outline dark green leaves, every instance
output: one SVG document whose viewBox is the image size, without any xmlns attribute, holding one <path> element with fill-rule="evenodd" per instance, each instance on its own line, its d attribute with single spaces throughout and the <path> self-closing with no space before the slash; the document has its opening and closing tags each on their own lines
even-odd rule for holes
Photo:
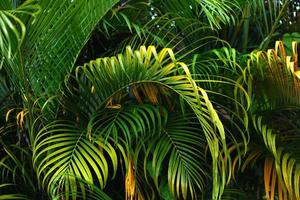
<svg viewBox="0 0 300 200">
<path fill-rule="evenodd" d="M 89 38 L 94 27 L 108 10 L 118 1 L 116 0 L 105 1 L 93 0 L 85 1 L 87 0 L 62 1 L 64 2 L 42 0 L 40 4 L 42 8 L 43 12 L 36 20 L 34 24 L 28 28 L 28 32 L 24 46 L 25 65 L 29 76 L 32 89 L 37 96 L 44 96 L 49 97 L 56 94 L 57 90 L 61 85 L 65 75 L 71 70 L 81 49 Z"/>
<path fill-rule="evenodd" d="M 27 197 L 27 196 L 19 194 L 0 194 L 0 200 L 13 200 L 17 199 L 24 200 L 28 200 L 31 199 Z M 6 191 L 9 187 L 14 186 L 14 184 L 2 184 L 4 183 L 0 184 L 0 190 L 3 190 L 5 187 Z"/>
</svg>

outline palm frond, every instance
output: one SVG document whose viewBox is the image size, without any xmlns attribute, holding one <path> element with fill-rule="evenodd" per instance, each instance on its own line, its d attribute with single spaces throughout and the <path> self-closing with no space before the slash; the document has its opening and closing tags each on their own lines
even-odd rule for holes
<svg viewBox="0 0 300 200">
<path fill-rule="evenodd" d="M 92 143 L 87 136 L 87 130 L 81 130 L 73 123 L 60 121 L 62 122 L 53 122 L 44 127 L 37 135 L 35 139 L 35 143 L 33 149 L 33 163 L 36 169 L 38 178 L 42 186 L 47 186 L 47 190 L 50 194 L 52 187 L 58 187 L 60 191 L 66 192 L 66 197 L 71 193 L 76 193 L 79 188 L 83 195 L 85 194 L 85 188 L 83 183 L 77 182 L 75 176 L 92 184 L 98 184 L 100 188 L 104 188 L 110 174 L 115 174 L 117 167 L 117 156 L 115 150 L 111 145 L 100 138 L 95 138 Z M 114 168 L 109 168 L 109 162 Z M 107 160 L 108 157 L 110 161 Z"/>
<path fill-rule="evenodd" d="M 292 1 L 287 0 L 279 1 L 274 0 L 270 0 L 266 2 L 262 0 L 255 0 L 253 4 L 250 6 L 254 6 L 253 10 L 258 12 L 258 18 L 256 22 L 259 32 L 263 37 L 263 40 L 260 45 L 259 48 L 263 50 L 266 50 L 271 40 L 279 26 L 282 25 L 283 18 L 285 14 L 288 10 L 288 6 L 290 5 Z"/>
<path fill-rule="evenodd" d="M 14 181 L 17 185 L 18 180 L 22 180 L 23 178 L 24 183 L 29 186 L 34 188 L 33 191 L 36 191 L 37 188 L 35 188 L 34 180 L 31 179 L 31 176 L 30 171 L 26 170 L 27 167 L 28 169 L 28 164 L 30 163 L 23 162 L 23 164 L 19 158 L 19 155 L 17 155 L 8 147 L 4 147 L 4 151 L 5 151 L 7 155 L 6 157 L 8 158 L 4 158 L 5 161 L 11 163 L 1 163 L 7 166 L 11 166 L 10 174 L 13 178 Z M 30 160 L 30 155 L 28 151 L 17 146 L 13 146 L 13 148 L 17 149 L 21 155 L 20 157 L 29 158 Z"/>
<path fill-rule="evenodd" d="M 209 48 L 225 44 L 226 42 L 219 39 L 215 28 L 212 30 L 205 17 L 207 15 L 200 11 L 202 6 L 207 10 L 211 9 L 213 10 L 223 6 L 232 8 L 228 14 L 234 11 L 232 9 L 237 7 L 237 3 L 219 2 L 215 1 L 203 2 L 204 1 L 199 2 L 193 0 L 185 2 L 172 1 L 166 1 L 162 4 L 155 1 L 140 8 L 145 10 L 148 14 L 138 18 L 135 16 L 140 14 L 139 10 L 136 11 L 136 15 L 133 14 L 133 10 L 138 9 L 133 1 L 126 2 L 126 5 L 116 9 L 110 17 L 109 15 L 109 23 L 105 22 L 102 29 L 107 29 L 106 32 L 110 32 L 109 44 L 115 44 L 109 47 L 111 52 L 117 47 L 117 49 L 124 49 L 128 44 L 133 48 L 138 48 L 142 45 L 154 45 L 158 47 L 170 47 L 176 50 L 176 55 L 180 54 L 184 58 L 188 58 L 197 51 L 206 52 Z M 124 39 L 115 45 L 116 40 L 118 42 L 120 35 Z M 215 22 L 222 24 L 217 16 Z M 206 4 L 213 4 L 215 5 L 208 8 Z M 127 35 L 123 33 L 127 31 Z M 211 14 L 209 11 L 207 14 Z M 182 12 L 177 12 L 179 10 Z"/>
<path fill-rule="evenodd" d="M 151 177 L 152 177 L 157 188 L 160 186 L 159 177 L 166 172 L 168 175 L 168 187 L 172 194 L 178 198 L 189 199 L 196 199 L 200 191 L 204 191 L 206 183 L 210 175 L 206 173 L 206 169 L 208 166 L 205 155 L 206 141 L 196 118 L 179 115 L 175 117 L 171 117 L 158 135 L 155 140 L 151 140 L 151 142 L 148 146 L 147 155 L 145 158 L 144 164 L 145 170 L 149 167 Z"/>
<path fill-rule="evenodd" d="M 120 54 L 115 57 L 108 58 L 100 58 L 76 69 L 76 77 L 81 89 L 73 92 L 73 96 L 80 94 L 80 90 L 89 95 L 83 95 L 78 102 L 83 112 L 92 115 L 99 109 L 104 107 L 113 96 L 123 91 L 127 94 L 133 86 L 143 83 L 150 83 L 167 89 L 179 96 L 193 111 L 197 117 L 208 142 L 209 148 L 213 157 L 214 199 L 219 198 L 225 184 L 225 176 L 219 176 L 218 160 L 219 142 L 221 142 L 226 158 L 228 155 L 224 128 L 217 113 L 209 99 L 205 90 L 197 85 L 189 70 L 185 64 L 176 60 L 171 49 L 166 48 L 157 53 L 155 48 L 151 46 L 147 48 L 142 46 L 139 51 L 133 51 L 129 46 L 124 54 Z"/>
<path fill-rule="evenodd" d="M 279 108 L 283 106 L 299 106 L 299 99 L 300 95 L 299 91 L 300 84 L 298 66 L 298 62 L 297 43 L 293 42 L 293 56 L 287 56 L 282 41 L 277 41 L 275 49 L 271 49 L 266 52 L 264 51 L 259 51 L 254 53 L 248 63 L 248 70 L 254 75 L 250 76 L 252 81 L 251 85 L 252 94 L 255 95 L 256 103 L 254 104 L 259 107 L 253 107 L 254 110 L 267 110 Z"/>
<path fill-rule="evenodd" d="M 94 136 L 98 137 L 102 137 L 106 139 L 112 137 L 117 144 L 120 137 L 125 140 L 128 145 L 132 145 L 133 139 L 138 140 L 142 137 L 145 137 L 145 134 L 149 134 L 154 135 L 161 127 L 162 122 L 160 110 L 155 107 L 151 105 L 143 104 L 144 105 L 131 106 L 127 106 L 123 108 L 115 109 L 111 109 L 107 108 L 97 112 L 95 116 L 90 120 L 88 126 L 91 132 Z"/>
<path fill-rule="evenodd" d="M 236 15 L 238 16 L 236 20 L 237 21 L 235 26 L 229 26 L 223 30 L 222 38 L 230 42 L 232 46 L 246 53 L 247 50 L 252 50 L 256 48 L 263 50 L 266 50 L 277 38 L 277 40 L 286 32 L 293 32 L 288 29 L 295 29 L 296 26 L 295 19 L 297 15 L 297 4 L 295 1 L 285 0 L 266 0 L 268 1 L 262 0 L 238 0 L 240 9 L 235 9 Z"/>
<path fill-rule="evenodd" d="M 240 166 L 242 158 L 247 151 L 247 144 L 249 143 L 250 137 L 248 127 L 248 115 L 247 111 L 251 105 L 251 101 L 247 91 L 245 90 L 243 85 L 247 82 L 247 78 L 244 74 L 244 71 L 240 64 L 244 58 L 235 49 L 224 47 L 220 49 L 215 49 L 202 54 L 196 54 L 190 67 L 189 67 L 193 73 L 192 75 L 196 81 L 198 85 L 204 88 L 209 96 L 211 101 L 221 120 L 225 124 L 226 138 L 228 144 L 228 148 L 230 152 L 234 149 L 234 153 L 231 155 L 235 155 L 235 159 L 231 161 L 221 157 L 221 161 L 230 165 L 224 168 L 229 176 L 234 175 L 228 167 L 235 167 L 227 162 L 229 161 L 234 165 L 239 164 Z M 220 155 L 223 153 L 221 150 Z"/>
<path fill-rule="evenodd" d="M 27 31 L 27 24 L 31 24 L 29 22 L 31 19 L 32 23 L 39 13 L 41 8 L 37 5 L 37 1 L 33 0 L 28 0 L 22 3 L 13 1 L 9 1 L 9 2 L 5 0 L 3 3 L 2 8 L 0 8 L 1 16 L 1 27 L 0 34 L 1 32 L 0 43 L 0 55 L 2 59 L 2 63 L 4 67 L 7 72 L 7 74 L 11 81 L 18 90 L 24 92 L 26 87 L 27 87 L 26 82 L 23 64 L 22 65 L 21 52 L 22 47 Z"/>
<path fill-rule="evenodd" d="M 8 146 L 4 144 L 1 137 L 1 145 L 2 143 L 1 154 L 3 156 L 0 161 L 0 183 L 13 183 L 6 189 L 0 187 L 0 194 L 10 194 L 11 192 L 11 197 L 7 196 L 7 198 L 11 198 L 15 196 L 17 198 L 28 199 L 32 199 L 37 194 L 42 194 L 41 189 L 37 183 L 34 170 L 33 169 L 31 163 L 32 156 L 31 152 L 28 148 L 22 147 L 18 145 L 12 145 Z M 8 128 L 13 129 L 12 126 Z M 16 195 L 13 193 L 17 193 Z"/>
<path fill-rule="evenodd" d="M 19 51 L 26 34 L 26 24 L 25 26 L 26 21 L 24 21 L 24 16 L 36 16 L 39 12 L 39 6 L 37 5 L 35 0 L 28 0 L 22 4 L 15 9 L 11 8 L 8 1 L 4 1 L 0 8 L 0 22 L 1 26 L 0 33 L 0 55 L 4 56 L 8 59 L 10 59 Z"/>
<path fill-rule="evenodd" d="M 49 97 L 56 94 L 57 88 L 60 87 L 64 77 L 72 68 L 80 51 L 89 38 L 92 30 L 107 11 L 117 2 L 116 0 L 104 1 L 98 1 L 94 0 L 90 1 L 77 0 L 73 1 L 55 2 L 57 1 L 50 2 L 46 0 L 43 0 L 39 2 L 44 14 L 38 16 L 33 24 L 28 29 L 25 42 L 22 48 L 24 49 L 24 59 L 26 70 L 30 79 L 30 83 L 34 92 L 37 96 L 44 96 Z"/>
</svg>

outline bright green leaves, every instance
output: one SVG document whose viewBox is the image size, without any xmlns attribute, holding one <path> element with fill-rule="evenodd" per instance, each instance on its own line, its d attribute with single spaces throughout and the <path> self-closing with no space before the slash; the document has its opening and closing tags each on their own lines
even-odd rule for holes
<svg viewBox="0 0 300 200">
<path fill-rule="evenodd" d="M 96 0 L 89 1 L 83 0 L 65 1 L 61 2 L 57 1 L 46 1 L 27 0 L 16 8 L 10 9 L 13 3 L 8 1 L 0 4 L 6 9 L 0 9 L 0 58 L 5 57 L 4 65 L 8 70 L 14 84 L 19 90 L 27 95 L 23 98 L 27 101 L 30 95 L 32 101 L 36 101 L 45 113 L 46 111 L 49 116 L 55 116 L 53 101 L 47 102 L 48 98 L 54 98 L 63 82 L 64 78 L 71 70 L 74 66 L 76 59 L 82 48 L 88 40 L 94 27 L 105 14 L 118 0 L 106 0 L 102 1 Z"/>
<path fill-rule="evenodd" d="M 36 0 L 28 0 L 23 3 L 19 5 L 14 1 L 9 1 L 5 0 L 1 1 L 0 8 L 0 51 L 1 63 L 4 67 L 8 74 L 11 79 L 11 81 L 18 90 L 18 92 L 24 92 L 26 87 L 28 90 L 28 86 L 24 69 L 22 56 L 23 46 L 26 36 L 28 30 L 28 26 L 32 25 L 37 17 L 41 10 Z"/>
<path fill-rule="evenodd" d="M 91 184 L 97 184 L 100 188 L 104 188 L 110 174 L 115 174 L 117 167 L 117 156 L 114 148 L 109 143 L 105 143 L 103 139 L 99 138 L 95 138 L 91 143 L 87 136 L 87 131 L 78 129 L 75 124 L 63 121 L 55 123 L 52 123 L 43 128 L 36 137 L 33 149 L 33 162 L 36 167 L 38 177 L 43 186 L 47 186 L 48 191 L 50 194 L 52 189 L 57 187 L 66 192 L 66 196 L 71 195 L 68 193 L 76 193 L 79 187 L 85 197 L 85 188 L 83 183 L 76 179 L 82 179 Z M 104 156 L 104 151 L 109 156 Z M 109 157 L 110 162 L 106 158 Z"/>
<path fill-rule="evenodd" d="M 70 197 L 72 197 L 78 199 L 98 200 L 112 200 L 108 195 L 103 192 L 100 188 L 93 184 L 89 183 L 86 181 L 77 177 L 76 176 L 75 180 L 82 185 L 86 186 L 84 191 L 78 191 L 78 190 L 73 192 L 69 191 L 59 191 L 59 188 L 56 187 L 52 192 L 52 194 L 51 198 L 54 199 L 67 199 Z"/>
</svg>

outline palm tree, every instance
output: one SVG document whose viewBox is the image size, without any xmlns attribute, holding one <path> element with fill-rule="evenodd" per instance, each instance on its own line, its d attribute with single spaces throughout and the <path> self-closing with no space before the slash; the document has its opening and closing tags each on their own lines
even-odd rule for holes
<svg viewBox="0 0 300 200">
<path fill-rule="evenodd" d="M 261 198 L 264 194 L 267 199 L 299 199 L 298 136 L 298 122 L 290 123 L 290 119 L 296 120 L 298 100 L 297 46 L 291 45 L 295 55 L 291 58 L 285 55 L 282 43 L 278 43 L 275 50 L 246 54 L 248 50 L 258 47 L 264 50 L 273 42 L 275 30 L 280 30 L 284 22 L 279 21 L 288 14 L 290 2 L 265 1 L 255 0 L 255 4 L 243 1 L 170 1 L 121 1 L 77 0 L 63 1 L 29 0 L 25 1 L 5 0 L 0 2 L 0 43 L 1 67 L 0 106 L 1 119 L 0 139 L 2 145 L 0 167 L 1 174 L 0 199 L 137 199 L 238 199 Z M 249 174 L 262 180 L 258 182 L 243 178 Z M 253 18 L 246 17 L 252 12 L 259 13 Z M 252 29 L 260 33 L 259 38 L 252 34 Z M 225 34 L 234 32 L 235 37 L 231 39 Z M 243 54 L 232 48 L 230 44 L 244 52 Z M 278 125 L 277 121 L 286 123 Z"/>
</svg>

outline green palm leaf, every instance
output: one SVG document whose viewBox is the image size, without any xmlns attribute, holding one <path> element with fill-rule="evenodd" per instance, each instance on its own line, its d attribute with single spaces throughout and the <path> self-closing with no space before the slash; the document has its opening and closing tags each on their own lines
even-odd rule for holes
<svg viewBox="0 0 300 200">
<path fill-rule="evenodd" d="M 110 173 L 115 174 L 117 166 L 117 156 L 115 150 L 109 143 L 105 143 L 103 139 L 97 138 L 91 142 L 87 136 L 87 131 L 78 129 L 75 124 L 64 122 L 55 122 L 46 126 L 37 134 L 33 150 L 33 163 L 36 168 L 38 178 L 43 186 L 47 186 L 48 193 L 58 183 L 60 190 L 65 191 L 68 193 L 76 193 L 78 184 L 84 196 L 85 190 L 84 184 L 77 182 L 75 176 L 92 184 L 99 184 L 100 188 L 104 188 Z M 104 155 L 104 151 L 111 160 L 113 168 L 112 171 L 109 167 L 107 159 Z"/>
<path fill-rule="evenodd" d="M 108 10 L 118 1 L 116 0 L 92 0 L 88 1 L 82 0 L 66 1 L 60 2 L 43 0 L 38 3 L 42 6 L 43 13 L 36 18 L 35 23 L 31 25 L 28 29 L 25 42 L 23 46 L 24 50 L 24 60 L 27 73 L 31 83 L 32 89 L 37 96 L 50 96 L 55 95 L 58 88 L 59 88 L 66 73 L 70 71 L 73 66 L 80 51 L 89 38 L 94 27 Z"/>
<path fill-rule="evenodd" d="M 3 147 L 1 149 L 3 155 L 0 161 L 0 183 L 13 183 L 11 184 L 3 184 L 3 187 L 0 186 L 0 199 L 13 199 L 13 198 L 20 199 L 32 199 L 36 194 L 40 194 L 40 188 L 37 182 L 34 171 L 31 164 L 32 155 L 30 149 L 21 147 L 18 145 L 14 145 L 6 146 L 3 142 L 1 137 L 1 143 Z M 12 133 L 16 135 L 15 128 L 12 126 L 6 128 L 13 129 Z M 4 142 L 10 141 L 6 139 Z M 1 194 L 5 194 L 2 198 Z"/>
<path fill-rule="evenodd" d="M 117 109 L 104 109 L 96 114 L 90 122 L 88 126 L 93 134 L 99 137 L 108 138 L 112 137 L 117 144 L 120 137 L 125 140 L 128 145 L 132 145 L 133 139 L 140 140 L 140 137 L 145 137 L 145 133 L 151 133 L 152 135 L 157 132 L 160 128 L 162 123 L 160 114 L 159 110 L 155 107 L 151 105 L 144 104 L 144 105 L 131 106 L 127 106 L 123 108 Z"/>
</svg>

